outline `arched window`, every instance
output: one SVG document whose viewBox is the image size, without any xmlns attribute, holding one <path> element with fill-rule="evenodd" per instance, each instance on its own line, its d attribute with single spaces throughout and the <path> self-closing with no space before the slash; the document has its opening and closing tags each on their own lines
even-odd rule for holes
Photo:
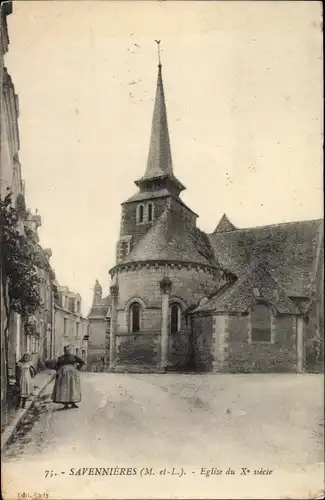
<svg viewBox="0 0 325 500">
<path fill-rule="evenodd" d="M 138 222 L 142 223 L 144 220 L 144 207 L 143 205 L 139 205 L 138 208 Z"/>
<path fill-rule="evenodd" d="M 130 330 L 132 333 L 136 333 L 140 331 L 140 305 L 136 302 L 131 305 L 130 310 Z"/>
<path fill-rule="evenodd" d="M 264 303 L 256 303 L 251 312 L 251 338 L 252 342 L 271 342 L 271 311 L 268 305 Z"/>
<path fill-rule="evenodd" d="M 173 334 L 178 333 L 181 329 L 181 308 L 179 304 L 175 303 L 170 305 L 170 333 Z"/>
<path fill-rule="evenodd" d="M 153 205 L 154 204 L 150 203 L 148 205 L 148 222 L 151 222 L 153 219 Z"/>
</svg>

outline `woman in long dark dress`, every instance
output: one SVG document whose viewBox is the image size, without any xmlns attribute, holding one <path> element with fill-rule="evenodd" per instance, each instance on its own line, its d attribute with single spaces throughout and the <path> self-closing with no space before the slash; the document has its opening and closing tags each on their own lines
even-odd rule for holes
<svg viewBox="0 0 325 500">
<path fill-rule="evenodd" d="M 56 366 L 57 373 L 52 396 L 53 402 L 60 403 L 64 405 L 63 409 L 68 409 L 70 404 L 72 408 L 78 408 L 77 403 L 81 402 L 81 397 L 80 378 L 79 371 L 84 364 L 83 360 L 75 355 L 71 354 L 70 346 L 64 346 L 64 355 L 59 357 Z"/>
</svg>

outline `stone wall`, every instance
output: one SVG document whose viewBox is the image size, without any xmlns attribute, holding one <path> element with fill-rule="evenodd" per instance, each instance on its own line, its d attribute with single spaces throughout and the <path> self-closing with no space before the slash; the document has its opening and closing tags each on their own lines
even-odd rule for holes
<svg viewBox="0 0 325 500">
<path fill-rule="evenodd" d="M 18 194 L 22 193 L 23 189 L 21 178 L 21 167 L 18 160 L 19 144 L 19 140 L 18 119 L 19 115 L 18 100 L 12 80 L 6 68 L 2 68 L 3 72 L 1 103 L 0 115 L 1 123 L 1 142 L 0 159 L 1 163 L 0 180 L 0 192 L 2 197 L 5 197 L 7 187 L 11 188 L 13 203 L 15 204 Z"/>
<path fill-rule="evenodd" d="M 193 212 L 185 205 L 179 201 L 174 198 L 169 198 L 169 208 L 171 216 L 171 221 L 177 226 L 180 219 L 186 226 L 189 230 L 193 230 L 196 227 L 197 215 Z"/>
<path fill-rule="evenodd" d="M 324 372 L 324 250 L 323 237 L 322 239 L 319 254 L 319 259 L 316 277 L 315 292 L 308 310 L 308 317 L 306 321 L 306 326 L 305 330 L 306 336 L 306 370 L 313 372 Z"/>
<path fill-rule="evenodd" d="M 159 358 L 161 323 L 161 298 L 160 282 L 167 274 L 172 283 L 170 302 L 176 301 L 180 306 L 183 312 L 191 305 L 199 302 L 202 297 L 209 294 L 218 287 L 217 275 L 210 270 L 204 267 L 181 264 L 177 265 L 171 264 L 144 264 L 130 265 L 119 271 L 118 276 L 118 283 L 119 287 L 117 309 L 117 351 L 122 348 L 121 353 L 117 355 L 117 365 L 137 363 L 137 359 L 143 359 L 145 364 L 153 365 L 159 363 Z M 183 316 L 180 332 L 170 335 L 168 362 L 176 368 L 182 369 L 189 363 L 191 356 L 190 328 Z M 133 301 L 137 301 L 141 304 L 140 321 L 140 333 L 136 336 L 130 333 L 129 316 L 129 308 Z M 123 334 L 130 334 L 128 338 Z M 154 349 L 153 342 L 157 344 Z M 154 335 L 156 341 L 152 340 Z"/>
<path fill-rule="evenodd" d="M 160 357 L 160 333 L 141 333 L 135 335 L 133 334 L 117 335 L 116 343 L 117 357 L 117 365 L 128 366 L 130 365 L 142 367 L 150 366 L 155 367 L 158 365 Z"/>
<path fill-rule="evenodd" d="M 296 318 L 292 316 L 282 315 L 278 315 L 274 318 L 272 335 L 273 339 L 273 343 L 256 342 L 257 343 L 249 343 L 250 315 L 230 315 L 225 318 L 225 334 L 223 345 L 218 345 L 219 351 L 215 352 L 215 359 L 223 348 L 223 369 L 220 365 L 219 370 L 233 373 L 240 372 L 296 372 L 297 367 L 296 340 Z"/>
<path fill-rule="evenodd" d="M 121 322 L 121 330 L 126 320 L 119 320 L 121 312 L 133 298 L 139 298 L 145 302 L 147 308 L 160 308 L 161 302 L 160 282 L 166 274 L 172 282 L 171 297 L 177 297 L 183 300 L 186 306 L 198 303 L 202 297 L 208 295 L 217 289 L 218 285 L 218 277 L 202 266 L 197 266 L 182 264 L 169 264 L 168 266 L 164 264 L 142 264 L 136 264 L 127 266 L 119 272 L 118 277 L 119 294 L 117 307 L 119 312 L 118 316 L 118 323 Z M 149 316 L 153 316 L 157 313 L 153 312 Z M 152 328 L 150 324 L 149 329 Z"/>
<path fill-rule="evenodd" d="M 191 321 L 192 333 L 192 351 L 193 369 L 196 371 L 200 371 L 204 372 L 208 371 L 212 371 L 213 355 L 213 346 L 212 342 L 213 338 L 212 334 L 213 332 L 212 325 L 213 327 L 213 315 L 208 316 L 201 316 L 193 317 Z"/>
<path fill-rule="evenodd" d="M 12 8 L 12 4 L 8 2 L 6 4 L 2 3 L 0 9 L 1 18 L 0 23 L 0 133 L 0 195 L 3 199 L 7 193 L 7 188 L 11 189 L 13 202 L 15 205 L 18 195 L 23 193 L 23 184 L 21 178 L 21 171 L 20 164 L 18 160 L 19 144 L 19 132 L 18 123 L 19 111 L 18 98 L 11 78 L 5 66 L 5 56 L 9 47 L 9 38 L 7 22 L 7 16 L 11 14 Z M 10 325 L 9 336 L 9 346 L 5 341 L 4 337 L 7 320 L 6 313 L 3 301 L 4 295 L 8 299 L 7 283 L 3 287 L 3 277 L 1 274 L 1 286 L 0 290 L 1 298 L 0 334 L 1 338 L 1 418 L 2 424 L 6 422 L 7 392 L 9 383 L 15 381 L 15 370 L 17 338 L 19 338 L 19 324 L 9 318 Z"/>
<path fill-rule="evenodd" d="M 192 318 L 193 342 L 193 352 L 196 371 L 206 371 L 240 373 L 297 372 L 296 323 L 296 317 L 287 315 L 278 315 L 273 320 L 272 343 L 257 342 L 249 343 L 250 315 L 236 315 L 218 314 L 220 315 L 198 316 Z"/>
<path fill-rule="evenodd" d="M 320 314 L 319 307 L 316 300 L 313 301 L 308 312 L 308 317 L 305 324 L 305 370 L 312 372 L 322 372 L 324 369 L 323 349 L 324 341 L 324 329 L 322 325 L 322 320 L 319 316 Z M 319 336 L 318 333 L 318 327 L 319 329 Z"/>
<path fill-rule="evenodd" d="M 191 333 L 189 329 L 182 329 L 181 331 L 175 334 L 170 335 L 169 340 L 169 350 L 168 361 L 171 366 L 181 371 L 184 369 L 191 368 L 191 352 L 192 354 L 191 345 Z"/>
<path fill-rule="evenodd" d="M 145 303 L 145 307 L 141 309 L 140 320 L 140 327 L 141 331 L 152 332 L 160 332 L 161 324 L 161 311 L 159 307 L 148 307 Z M 117 333 L 125 333 L 129 332 L 129 324 L 130 318 L 129 311 L 127 307 L 122 309 L 118 309 L 117 320 Z"/>
<path fill-rule="evenodd" d="M 137 217 L 137 205 L 148 203 L 146 201 L 142 202 L 135 202 L 122 205 L 121 223 L 120 230 L 120 236 L 131 235 L 132 237 L 131 248 L 135 246 L 139 240 L 143 237 L 152 225 L 160 216 L 163 212 L 167 206 L 168 202 L 168 197 L 151 200 L 154 205 L 154 218 L 152 222 L 137 223 L 136 217 Z"/>
</svg>

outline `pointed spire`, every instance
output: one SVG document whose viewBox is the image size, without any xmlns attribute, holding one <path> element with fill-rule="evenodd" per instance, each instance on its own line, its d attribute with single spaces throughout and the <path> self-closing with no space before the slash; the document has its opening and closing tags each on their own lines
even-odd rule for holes
<svg viewBox="0 0 325 500">
<path fill-rule="evenodd" d="M 149 151 L 146 170 L 144 176 L 139 180 L 134 183 L 139 187 L 147 185 L 148 181 L 160 180 L 164 179 L 165 186 L 178 196 L 181 191 L 186 187 L 174 176 L 173 171 L 172 159 L 169 134 L 165 99 L 162 75 L 162 68 L 160 52 L 160 40 L 155 40 L 158 48 L 158 73 L 156 93 L 152 123 Z"/>
<path fill-rule="evenodd" d="M 158 73 L 156 93 L 153 115 L 151 133 L 149 152 L 146 171 L 143 179 L 153 178 L 168 174 L 173 174 L 172 160 L 168 127 L 166 107 L 165 99 L 162 76 L 162 68 L 160 56 L 160 41 L 156 41 L 158 48 Z"/>
</svg>

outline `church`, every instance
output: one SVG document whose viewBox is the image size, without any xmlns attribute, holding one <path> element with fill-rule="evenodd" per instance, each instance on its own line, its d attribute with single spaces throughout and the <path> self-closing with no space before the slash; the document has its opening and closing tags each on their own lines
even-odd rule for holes
<svg viewBox="0 0 325 500">
<path fill-rule="evenodd" d="M 88 369 L 94 371 L 127 372 L 136 373 L 199 372 L 253 373 L 323 371 L 324 331 L 324 265 L 323 220 L 316 220 L 282 223 L 260 227 L 236 228 L 224 214 L 211 234 L 203 233 L 197 226 L 197 214 L 181 200 L 181 194 L 186 188 L 177 177 L 173 169 L 161 64 L 159 60 L 157 84 L 147 165 L 143 177 L 135 181 L 137 192 L 122 204 L 120 232 L 116 247 L 116 263 L 110 271 L 111 283 L 109 296 L 103 297 L 101 285 L 96 280 L 92 306 L 89 314 Z"/>
</svg>

